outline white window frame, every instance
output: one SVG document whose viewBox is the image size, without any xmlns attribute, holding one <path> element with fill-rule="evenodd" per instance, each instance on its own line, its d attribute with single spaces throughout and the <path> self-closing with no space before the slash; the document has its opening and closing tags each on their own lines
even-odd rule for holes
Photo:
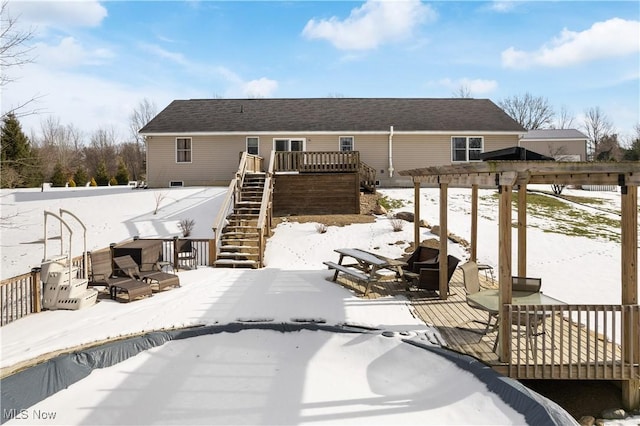
<svg viewBox="0 0 640 426">
<path fill-rule="evenodd" d="M 482 160 L 479 157 L 480 153 L 484 152 L 484 136 L 452 136 L 451 139 L 451 151 L 450 149 L 452 163 L 473 162 L 478 162 Z M 461 139 L 465 139 L 465 144 L 464 148 L 456 148 L 454 144 L 456 140 L 460 140 Z M 480 147 L 470 147 L 470 141 L 475 139 L 479 139 L 480 143 Z M 464 150 L 464 159 L 456 159 L 455 152 Z M 470 152 L 478 153 L 478 158 L 476 159 L 470 159 Z"/>
<path fill-rule="evenodd" d="M 355 140 L 354 136 L 339 136 L 338 144 L 339 146 L 339 151 L 343 152 L 347 152 L 354 151 L 355 149 Z M 350 148 L 348 149 L 343 149 L 343 140 L 347 141 L 345 140 L 350 139 Z"/>
<path fill-rule="evenodd" d="M 192 163 L 193 155 L 193 141 L 191 137 L 176 137 L 175 144 L 175 160 L 177 164 L 188 164 Z M 178 146 L 178 141 L 180 140 L 188 140 L 189 142 L 189 148 L 187 149 L 179 149 Z M 179 152 L 189 152 L 189 161 L 180 161 L 179 158 Z"/>
<path fill-rule="evenodd" d="M 252 155 L 259 155 L 260 149 L 259 147 L 260 145 L 259 137 L 255 136 L 248 136 L 250 137 L 246 137 L 246 152 L 249 153 L 249 140 L 256 140 L 256 146 L 257 152 L 254 154 Z"/>
<path fill-rule="evenodd" d="M 276 151 L 276 141 L 286 141 L 286 150 L 281 152 L 291 152 L 291 142 L 294 141 L 298 141 L 302 142 L 302 150 L 300 151 L 306 151 L 306 138 L 286 138 L 282 137 L 284 138 L 274 138 L 273 141 L 273 150 Z"/>
</svg>

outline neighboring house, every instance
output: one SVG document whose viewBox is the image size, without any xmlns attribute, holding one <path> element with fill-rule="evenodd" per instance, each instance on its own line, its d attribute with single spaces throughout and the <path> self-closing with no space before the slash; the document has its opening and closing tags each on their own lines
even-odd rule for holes
<svg viewBox="0 0 640 426">
<path fill-rule="evenodd" d="M 588 137 L 576 129 L 540 129 L 528 131 L 520 141 L 519 145 L 525 148 L 543 155 L 549 156 L 560 161 L 586 161 Z"/>
<path fill-rule="evenodd" d="M 147 167 L 147 183 L 152 187 L 210 185 L 227 184 L 237 169 L 240 154 L 244 151 L 264 157 L 268 166 L 271 151 L 359 151 L 361 160 L 375 169 L 380 186 L 403 186 L 412 184 L 410 179 L 398 175 L 397 171 L 422 167 L 478 161 L 480 153 L 518 145 L 526 130 L 490 100 L 462 98 L 445 99 L 409 98 L 315 98 L 311 99 L 211 99 L 175 100 L 139 131 L 146 141 Z"/>
</svg>

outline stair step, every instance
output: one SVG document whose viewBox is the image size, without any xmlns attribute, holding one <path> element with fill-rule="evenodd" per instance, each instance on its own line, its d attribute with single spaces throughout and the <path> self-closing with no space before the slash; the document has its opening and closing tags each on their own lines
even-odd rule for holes
<svg viewBox="0 0 640 426">
<path fill-rule="evenodd" d="M 245 267 L 258 268 L 258 262 L 253 260 L 238 260 L 224 259 L 220 259 L 215 262 L 216 267 Z"/>
</svg>

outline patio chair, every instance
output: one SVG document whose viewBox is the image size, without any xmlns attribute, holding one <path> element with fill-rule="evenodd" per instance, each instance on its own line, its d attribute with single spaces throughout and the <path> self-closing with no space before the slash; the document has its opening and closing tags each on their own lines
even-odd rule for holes
<svg viewBox="0 0 640 426">
<path fill-rule="evenodd" d="M 435 262 L 414 262 L 414 268 L 418 270 L 418 278 L 415 284 L 419 289 L 438 292 L 440 291 L 440 265 L 437 257 Z M 447 292 L 449 292 L 449 283 L 460 260 L 452 255 L 448 255 L 447 258 L 448 262 L 447 275 Z"/>
<path fill-rule="evenodd" d="M 536 355 L 537 344 L 535 346 L 533 338 L 546 334 L 545 321 L 546 317 L 551 314 L 543 312 L 527 312 L 515 312 L 512 314 L 511 323 L 518 329 L 524 328 L 524 333 L 534 356 Z M 535 293 L 540 292 L 541 286 L 541 278 L 512 276 L 512 291 L 518 291 Z M 497 335 L 493 348 L 494 353 L 497 348 Z M 542 332 L 537 330 L 542 326 Z"/>
<path fill-rule="evenodd" d="M 157 287 L 157 291 L 162 291 L 167 288 L 180 286 L 179 277 L 175 274 L 168 273 L 161 271 L 159 265 L 156 265 L 157 270 L 145 272 L 141 272 L 138 265 L 131 256 L 127 255 L 125 256 L 115 257 L 113 260 L 116 266 L 116 272 L 120 272 L 133 279 L 144 281 L 150 284 Z"/>
<path fill-rule="evenodd" d="M 413 286 L 417 285 L 420 271 L 420 266 L 424 264 L 433 264 L 437 262 L 437 257 L 439 253 L 439 250 L 434 248 L 420 246 L 405 260 L 406 264 L 403 268 L 403 275 Z"/>
<path fill-rule="evenodd" d="M 191 240 L 185 239 L 182 240 L 176 237 L 174 240 L 174 262 L 177 271 L 181 266 L 186 266 L 190 268 L 197 269 L 198 258 L 197 249 Z"/>
<path fill-rule="evenodd" d="M 91 265 L 88 285 L 93 286 L 104 286 L 109 292 L 111 299 L 117 300 L 117 293 L 126 293 L 128 297 L 128 302 L 140 297 L 149 296 L 153 293 L 151 287 L 148 283 L 128 277 L 118 277 L 114 276 L 111 256 L 111 251 L 109 249 L 89 252 L 90 265 Z"/>
<path fill-rule="evenodd" d="M 476 293 L 480 291 L 479 268 L 477 263 L 473 261 L 469 261 L 459 266 L 462 272 L 464 288 L 467 295 Z M 472 322 L 485 325 L 484 330 L 480 331 L 473 329 L 465 328 L 461 326 L 456 326 L 458 328 L 484 335 L 496 329 L 498 324 L 498 314 L 487 311 L 478 307 L 467 299 L 467 304 L 472 308 L 481 310 L 489 315 L 486 321 L 474 320 L 467 321 L 465 324 Z"/>
</svg>

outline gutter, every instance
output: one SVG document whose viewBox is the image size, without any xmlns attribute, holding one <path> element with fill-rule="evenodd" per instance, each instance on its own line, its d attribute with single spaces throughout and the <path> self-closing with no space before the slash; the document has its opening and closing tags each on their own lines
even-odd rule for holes
<svg viewBox="0 0 640 426">
<path fill-rule="evenodd" d="M 394 171 L 393 162 L 393 139 L 394 129 L 392 125 L 390 126 L 389 135 L 389 142 L 388 146 L 389 152 L 388 151 L 389 161 L 389 167 L 388 169 L 389 173 L 389 177 L 392 178 L 393 176 Z"/>
</svg>

